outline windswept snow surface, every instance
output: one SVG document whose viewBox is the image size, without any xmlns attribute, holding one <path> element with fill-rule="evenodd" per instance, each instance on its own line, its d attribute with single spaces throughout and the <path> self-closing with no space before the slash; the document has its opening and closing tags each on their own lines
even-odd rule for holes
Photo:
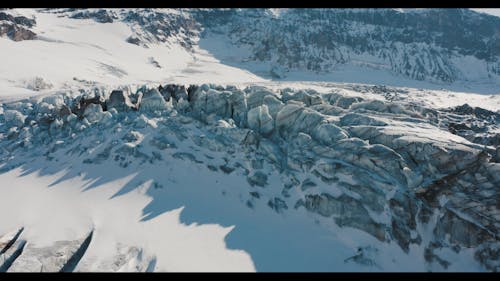
<svg viewBox="0 0 500 281">
<path fill-rule="evenodd" d="M 27 96 L 42 94 L 50 90 L 75 88 L 102 83 L 108 85 L 122 85 L 171 82 L 184 84 L 217 83 L 232 84 L 269 82 L 273 79 L 270 74 L 271 63 L 267 61 L 258 62 L 245 59 L 252 55 L 246 45 L 236 46 L 226 36 L 210 32 L 200 38 L 196 35 L 192 39 L 196 43 L 188 50 L 179 44 L 176 37 L 167 38 L 166 42 L 151 44 L 146 47 L 128 43 L 127 39 L 136 32 L 131 25 L 121 20 L 105 23 L 101 23 L 91 19 L 74 19 L 63 13 L 44 11 L 33 9 L 13 9 L 4 12 L 36 19 L 36 25 L 29 29 L 37 34 L 37 39 L 14 42 L 7 37 L 0 37 L 0 97 Z M 289 82 L 299 81 L 316 83 L 327 82 L 372 84 L 435 90 L 446 89 L 452 91 L 471 93 L 498 94 L 500 89 L 496 80 L 474 81 L 474 75 L 486 76 L 477 59 L 469 56 L 461 58 L 456 63 L 468 72 L 467 76 L 470 81 L 458 81 L 454 83 L 435 83 L 413 80 L 390 72 L 389 67 L 376 58 L 365 55 L 353 55 L 352 61 L 347 64 L 340 64 L 329 73 L 325 74 L 304 71 L 292 70 L 278 81 Z M 159 12 L 169 14 L 179 14 L 176 9 L 164 9 Z M 47 86 L 34 90 L 35 81 L 43 82 Z M 272 13 L 279 17 L 280 10 L 273 10 Z"/>
<path fill-rule="evenodd" d="M 52 169 L 43 160 L 36 164 L 46 168 L 23 176 L 26 172 L 19 169 L 0 176 L 2 184 L 2 197 L 0 234 L 22 225 L 26 226 L 22 237 L 38 247 L 46 247 L 57 241 L 72 240 L 83 236 L 91 229 L 95 229 L 91 245 L 76 271 L 113 271 L 112 263 L 117 251 L 118 243 L 142 248 L 145 254 L 151 253 L 156 262 L 152 270 L 159 271 L 254 271 L 255 267 L 249 254 L 239 249 L 228 249 L 224 240 L 227 235 L 235 226 L 214 224 L 181 223 L 180 216 L 186 206 L 181 205 L 151 220 L 142 221 L 142 209 L 151 201 L 151 197 L 145 194 L 149 183 L 145 183 L 130 193 L 111 199 L 114 194 L 129 181 L 135 177 L 136 173 L 123 177 L 109 165 L 98 168 L 104 170 L 106 175 L 115 175 L 116 179 L 99 185 L 95 188 L 83 191 L 97 179 L 83 175 L 56 184 L 68 171 L 52 174 L 48 171 Z M 204 183 L 200 182 L 193 189 Z M 73 163 L 71 170 L 75 168 Z M 186 188 L 180 186 L 174 188 Z"/>
<path fill-rule="evenodd" d="M 29 18 L 36 15 L 36 26 L 31 29 L 38 34 L 38 39 L 15 42 L 6 37 L 0 37 L 0 96 L 34 95 L 45 92 L 29 90 L 30 83 L 37 77 L 52 85 L 51 89 L 59 89 L 99 82 L 111 85 L 157 83 L 164 81 L 170 81 L 178 83 L 226 83 L 263 81 L 265 80 L 247 71 L 222 64 L 207 52 L 196 47 L 193 53 L 177 44 L 155 44 L 146 48 L 125 42 L 133 30 L 124 22 L 100 23 L 90 19 L 74 19 L 51 13 L 44 13 L 29 9 L 16 9 L 15 11 Z M 156 61 L 160 67 L 153 64 L 152 60 Z"/>
</svg>

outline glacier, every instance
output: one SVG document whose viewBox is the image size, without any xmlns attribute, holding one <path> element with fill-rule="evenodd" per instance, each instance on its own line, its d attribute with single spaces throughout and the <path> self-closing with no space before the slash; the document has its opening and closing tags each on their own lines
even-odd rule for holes
<svg viewBox="0 0 500 281">
<path fill-rule="evenodd" d="M 330 87 L 328 91 L 260 86 L 241 87 L 212 84 L 175 85 L 154 87 L 143 86 L 121 90 L 113 90 L 98 87 L 3 103 L 0 115 L 1 173 L 6 175 L 19 169 L 24 176 L 34 173 L 58 175 L 51 186 L 83 176 L 87 182 L 82 191 L 101 188 L 103 184 L 132 174 L 136 174 L 112 195 L 110 200 L 130 193 L 141 186 L 152 199 L 143 209 L 143 220 L 148 221 L 170 210 L 164 193 L 188 192 L 202 203 L 207 193 L 237 204 L 251 212 L 264 208 L 275 214 L 276 220 L 301 218 L 316 223 L 339 244 L 329 250 L 343 249 L 335 259 L 336 267 L 324 262 L 315 265 L 305 264 L 298 267 L 267 263 L 255 264 L 258 270 L 340 270 L 349 264 L 358 270 L 377 271 L 399 268 L 405 259 L 389 261 L 381 257 L 392 251 L 401 256 L 417 258 L 422 262 L 405 265 L 408 270 L 498 270 L 498 238 L 499 220 L 497 208 L 500 167 L 498 157 L 500 113 L 466 105 L 439 109 L 386 98 L 372 99 L 360 92 L 357 96 L 341 88 Z M 137 269 L 146 270 L 162 262 L 150 252 L 144 262 L 139 245 L 130 245 Z M 34 253 L 24 262 L 30 250 L 29 239 L 27 249 L 7 270 L 40 270 L 40 266 L 28 261 L 37 257 Z M 179 191 L 191 169 L 205 186 L 191 186 L 188 191 Z M 348 242 L 339 236 L 344 231 L 356 231 L 362 238 Z M 82 260 L 84 268 L 123 270 Z M 45 259 L 44 271 L 66 264 Z M 231 217 L 237 228 L 241 214 L 226 215 L 225 211 L 216 216 Z M 467 125 L 478 122 L 486 129 L 475 131 Z M 466 268 L 457 267 L 464 260 L 471 265 Z M 239 187 L 235 191 L 230 181 L 237 181 Z M 61 248 L 63 244 L 55 243 L 49 249 Z M 308 250 L 312 255 L 319 248 L 312 246 Z M 192 219 L 196 222 L 203 214 L 197 213 Z M 256 257 L 267 251 L 262 247 Z M 281 238 L 286 232 L 276 230 Z M 239 249 L 248 250 L 240 242 Z M 215 174 L 215 184 L 210 184 Z"/>
<path fill-rule="evenodd" d="M 500 270 L 498 191 L 500 184 L 500 113 L 498 39 L 499 18 L 465 9 L 58 9 L 0 9 L 0 254 L 0 272 L 263 271 L 494 271 Z"/>
</svg>

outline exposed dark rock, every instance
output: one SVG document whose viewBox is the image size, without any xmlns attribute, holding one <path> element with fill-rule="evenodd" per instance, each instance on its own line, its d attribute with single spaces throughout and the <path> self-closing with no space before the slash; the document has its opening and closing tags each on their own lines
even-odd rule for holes
<svg viewBox="0 0 500 281">
<path fill-rule="evenodd" d="M 463 105 L 452 108 L 447 111 L 462 115 L 473 115 L 479 118 L 486 119 L 493 118 L 499 120 L 500 120 L 500 114 L 495 112 L 478 107 L 471 107 L 471 106 L 467 104 L 463 104 Z"/>
<path fill-rule="evenodd" d="M 14 41 L 31 40 L 36 39 L 36 34 L 30 30 L 15 24 L 9 24 L 1 23 L 0 26 L 0 36 L 6 35 L 11 39 Z"/>
<path fill-rule="evenodd" d="M 139 38 L 132 36 L 131 36 L 127 38 L 126 41 L 126 42 L 137 45 L 140 45 L 141 41 Z"/>
<path fill-rule="evenodd" d="M 20 25 L 23 25 L 29 28 L 33 27 L 36 23 L 37 22 L 33 19 L 29 19 L 23 16 L 13 16 L 3 12 L 0 12 L 0 21 L 5 21 L 13 23 Z"/>
<path fill-rule="evenodd" d="M 97 11 L 83 11 L 75 13 L 70 16 L 71 18 L 80 19 L 93 19 L 97 22 L 102 23 L 112 23 L 115 18 L 116 20 L 116 16 L 113 15 L 113 14 L 106 10 L 99 10 Z"/>
<path fill-rule="evenodd" d="M 106 110 L 105 100 L 102 96 L 98 96 L 90 97 L 80 96 L 74 104 L 73 108 L 71 108 L 71 112 L 75 114 L 80 117 L 83 117 L 85 110 L 88 106 L 90 104 L 97 104 L 103 106 L 104 104 L 104 110 Z"/>
</svg>

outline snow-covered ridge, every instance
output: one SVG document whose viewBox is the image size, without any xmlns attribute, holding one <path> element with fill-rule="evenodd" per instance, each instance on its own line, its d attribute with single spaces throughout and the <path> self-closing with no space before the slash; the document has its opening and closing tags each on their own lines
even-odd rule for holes
<svg viewBox="0 0 500 281">
<path fill-rule="evenodd" d="M 153 200 L 143 209 L 143 220 L 150 220 L 169 210 L 173 194 L 185 194 L 184 200 L 205 204 L 231 205 L 235 212 L 218 214 L 217 219 L 249 220 L 239 208 L 247 209 L 256 214 L 268 209 L 276 221 L 292 220 L 305 214 L 308 221 L 317 221 L 330 239 L 326 244 L 311 243 L 308 249 L 300 248 L 301 254 L 319 263 L 277 265 L 264 258 L 268 246 L 256 249 L 244 243 L 237 244 L 254 255 L 257 269 L 278 270 L 321 269 L 392 270 L 403 267 L 410 270 L 498 270 L 498 237 L 499 221 L 496 200 L 500 182 L 499 143 L 500 113 L 464 106 L 440 110 L 397 100 L 394 95 L 386 95 L 384 99 L 375 99 L 334 87 L 324 92 L 306 89 L 225 86 L 209 84 L 187 86 L 171 84 L 155 88 L 90 88 L 74 93 L 65 93 L 4 103 L 0 110 L 0 173 L 7 175 L 17 169 L 30 173 L 39 169 L 38 162 L 41 158 L 52 167 L 51 175 L 65 169 L 65 175 L 53 182 L 55 184 L 83 176 L 92 183 L 85 189 L 98 188 L 105 183 L 137 173 L 112 196 L 112 200 L 143 187 Z M 169 267 L 153 250 L 148 248 L 147 258 L 134 261 L 140 270 Z M 83 256 L 80 270 L 99 268 L 99 260 Z M 330 262 L 322 261 L 320 247 L 327 247 L 328 252 L 337 252 Z M 140 257 L 138 245 L 130 245 L 130 256 Z M 26 262 L 13 269 L 36 271 Z M 296 237 L 293 233 L 277 232 L 278 237 Z M 393 261 L 384 259 L 385 254 L 397 257 Z M 289 249 L 299 249 L 295 243 L 288 243 Z M 117 169 L 114 174 L 105 174 L 108 169 Z M 206 182 L 202 187 L 192 183 Z M 103 262 L 100 266 L 109 266 L 110 262 Z M 360 239 L 348 240 L 351 235 Z M 358 250 L 349 254 L 351 247 Z M 82 239 L 83 234 L 73 240 Z"/>
<path fill-rule="evenodd" d="M 499 271 L 499 242 L 498 188 L 500 184 L 500 95 L 482 95 L 477 93 L 498 93 L 498 19 L 465 10 L 317 9 L 0 9 L 0 198 L 4 198 L 0 205 L 0 271 L 471 271 Z"/>
<path fill-rule="evenodd" d="M 120 80 L 118 84 L 153 81 L 162 82 L 167 77 L 180 83 L 200 83 L 200 72 L 211 74 L 216 63 L 233 70 L 239 68 L 240 76 L 255 81 L 259 79 L 296 80 L 297 73 L 315 81 L 333 81 L 354 80 L 360 83 L 375 80 L 377 84 L 396 84 L 415 82 L 447 88 L 454 85 L 474 89 L 481 85 L 481 92 L 498 93 L 500 67 L 498 47 L 500 19 L 465 9 L 426 9 L 402 13 L 393 9 L 83 9 L 17 9 L 1 12 L 7 15 L 37 20 L 35 26 L 26 28 L 26 32 L 33 32 L 38 36 L 13 36 L 19 39 L 38 39 L 36 43 L 16 42 L 15 46 L 8 42 L 2 42 L 4 53 L 15 54 L 14 49 L 35 65 L 44 64 L 43 56 L 51 59 L 55 68 L 78 68 L 72 78 L 64 73 L 53 74 L 51 69 L 44 78 L 57 87 L 51 80 L 62 80 L 66 83 L 74 83 L 73 78 L 92 82 L 99 81 Z M 52 49 L 60 49 L 75 64 L 71 66 L 59 61 L 60 57 L 50 53 Z M 10 55 L 0 59 L 10 66 L 19 64 L 20 56 Z M 4 77 L 10 83 L 21 78 L 27 80 L 35 78 L 22 73 L 14 77 L 15 72 Z M 90 51 L 94 52 L 83 60 L 78 54 L 86 54 Z M 31 45 L 31 49 L 25 50 L 19 45 Z M 129 69 L 132 62 L 140 71 Z M 212 75 L 210 82 L 222 75 Z M 215 63 L 206 64 L 207 58 Z M 138 44 L 143 49 L 131 47 Z M 235 83 L 227 78 L 224 82 Z M 176 67 L 171 68 L 171 60 Z"/>
<path fill-rule="evenodd" d="M 208 53 L 193 45 L 194 52 L 187 47 L 189 40 L 195 40 L 197 36 L 191 37 L 190 33 L 183 33 L 176 27 L 176 21 L 189 20 L 179 15 L 177 10 L 150 10 L 122 9 L 110 9 L 109 14 L 121 17 L 112 21 L 103 23 L 91 18 L 71 18 L 72 14 L 86 13 L 80 9 L 69 13 L 66 9 L 49 10 L 27 9 L 3 10 L 14 17 L 21 16 L 35 20 L 36 24 L 28 29 L 37 34 L 35 40 L 12 41 L 8 36 L 0 37 L 0 89 L 0 96 L 8 96 L 17 97 L 44 94 L 55 90 L 87 87 L 98 84 L 114 85 L 158 83 L 160 81 L 174 81 L 178 83 L 206 82 L 227 83 L 262 81 L 265 80 L 246 71 L 222 64 L 216 60 Z M 174 21 L 168 24 L 159 23 L 159 31 L 153 26 L 157 17 L 161 21 Z M 129 43 L 131 38 L 142 38 L 138 45 Z M 98 13 L 99 9 L 87 11 Z M 135 13 L 140 13 L 141 17 L 135 17 Z M 170 32 L 168 38 L 165 32 Z"/>
<path fill-rule="evenodd" d="M 0 10 L 0 37 L 6 36 L 15 41 L 28 40 L 36 38 L 36 34 L 29 29 L 36 24 L 36 21 L 20 15 L 12 15 Z"/>
<path fill-rule="evenodd" d="M 389 69 L 394 73 L 414 79 L 449 83 L 457 80 L 498 82 L 499 69 L 497 44 L 499 39 L 496 31 L 500 26 L 500 19 L 465 9 L 418 9 L 401 13 L 393 9 L 178 9 L 139 9 L 135 10 L 119 9 L 100 9 L 78 10 L 71 9 L 60 12 L 72 18 L 85 19 L 90 18 L 102 23 L 108 23 L 118 19 L 130 25 L 135 34 L 128 38 L 128 42 L 145 46 L 155 43 L 179 44 L 189 50 L 197 43 L 200 30 L 205 38 L 217 33 L 224 35 L 228 43 L 250 51 L 249 56 L 235 58 L 238 62 L 255 61 L 270 63 L 272 68 L 280 67 L 285 70 L 303 70 L 322 73 L 333 71 L 340 65 L 353 64 L 357 61 L 378 65 L 379 69 Z"/>
<path fill-rule="evenodd" d="M 231 44 L 250 50 L 248 56 L 240 58 L 238 62 L 253 61 L 267 62 L 289 70 L 303 70 L 322 73 L 333 71 L 343 65 L 349 65 L 357 61 L 375 64 L 380 70 L 389 69 L 394 73 L 414 79 L 441 82 L 451 82 L 459 80 L 474 81 L 481 80 L 498 82 L 498 35 L 500 20 L 495 17 L 481 14 L 465 9 L 423 9 L 417 13 L 401 13 L 392 9 L 285 9 L 278 18 L 269 15 L 266 10 L 226 10 L 222 11 L 212 10 L 201 13 L 194 13 L 206 27 L 204 35 L 209 38 L 214 34 L 223 34 Z"/>
</svg>

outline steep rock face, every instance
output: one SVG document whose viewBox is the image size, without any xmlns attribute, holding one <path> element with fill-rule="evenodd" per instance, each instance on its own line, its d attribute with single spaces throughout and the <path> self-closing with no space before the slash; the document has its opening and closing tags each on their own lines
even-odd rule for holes
<svg viewBox="0 0 500 281">
<path fill-rule="evenodd" d="M 86 10 L 88 11 L 78 11 L 72 14 L 70 18 L 79 19 L 93 19 L 98 22 L 101 23 L 112 23 L 114 19 L 117 19 L 117 17 L 113 11 L 101 10 L 94 11 L 90 11 Z"/>
<path fill-rule="evenodd" d="M 38 102 L 28 101 L 3 104 L 0 113 L 0 140 L 3 146 L 0 155 L 2 162 L 17 153 L 25 153 L 35 145 L 48 148 L 44 154 L 48 159 L 52 152 L 62 150 L 69 155 L 80 155 L 99 142 L 97 149 L 79 158 L 86 165 L 102 163 L 111 159 L 124 169 L 130 166 L 157 164 L 171 158 L 204 167 L 207 154 L 214 152 L 228 156 L 220 159 L 220 165 L 206 164 L 207 170 L 246 177 L 249 190 L 248 198 L 241 197 L 249 208 L 255 208 L 255 200 L 265 200 L 267 206 L 279 214 L 303 209 L 338 227 L 356 229 L 369 234 L 381 243 L 395 242 L 405 253 L 420 247 L 427 261 L 446 268 L 448 262 L 440 254 L 441 249 L 451 249 L 456 252 L 463 248 L 474 252 L 477 260 L 490 270 L 495 270 L 496 252 L 484 250 L 487 244 L 493 249 L 498 246 L 498 187 L 500 183 L 500 165 L 495 159 L 496 147 L 475 143 L 449 131 L 449 122 L 467 116 L 487 123 L 489 133 L 498 130 L 499 124 L 493 113 L 479 109 L 460 108 L 437 110 L 400 102 L 383 101 L 344 95 L 338 91 L 320 93 L 312 90 L 274 89 L 252 86 L 243 89 L 210 84 L 197 86 L 164 85 L 159 90 L 143 87 L 131 94 L 126 90 L 115 90 L 109 96 L 101 93 L 70 98 L 63 95 L 45 97 Z M 146 93 L 132 105 L 129 97 Z M 80 133 L 88 142 L 88 147 L 78 142 Z M 11 160 L 2 170 L 17 166 Z M 73 141 L 60 143 L 55 141 L 71 137 Z M 172 103 L 172 108 L 163 108 L 165 103 Z M 190 143 L 188 151 L 183 143 Z"/>
<path fill-rule="evenodd" d="M 137 10 L 128 10 L 124 15 L 124 21 L 132 25 L 132 29 L 136 32 L 138 38 L 142 41 L 144 46 L 146 46 L 150 43 L 161 42 L 166 42 L 174 38 L 176 38 L 182 47 L 189 49 L 195 44 L 195 40 L 200 29 L 200 25 L 187 13 L 174 11 L 167 9 L 139 9 Z"/>
<path fill-rule="evenodd" d="M 197 34 L 201 28 L 199 23 L 193 19 L 189 12 L 185 12 L 177 9 L 86 9 L 71 9 L 63 9 L 47 10 L 44 12 L 52 12 L 61 14 L 76 19 L 92 19 L 97 22 L 105 24 L 120 21 L 127 23 L 131 27 L 133 34 L 127 40 L 128 43 L 134 44 L 148 48 L 152 44 L 175 42 L 180 44 L 184 48 L 191 49 L 195 45 Z"/>
<path fill-rule="evenodd" d="M 1 11 L 0 14 L 0 21 L 5 21 L 18 24 L 21 25 L 23 25 L 30 28 L 36 25 L 36 21 L 34 19 L 30 19 L 23 16 L 13 16 L 5 12 Z"/>
</svg>

